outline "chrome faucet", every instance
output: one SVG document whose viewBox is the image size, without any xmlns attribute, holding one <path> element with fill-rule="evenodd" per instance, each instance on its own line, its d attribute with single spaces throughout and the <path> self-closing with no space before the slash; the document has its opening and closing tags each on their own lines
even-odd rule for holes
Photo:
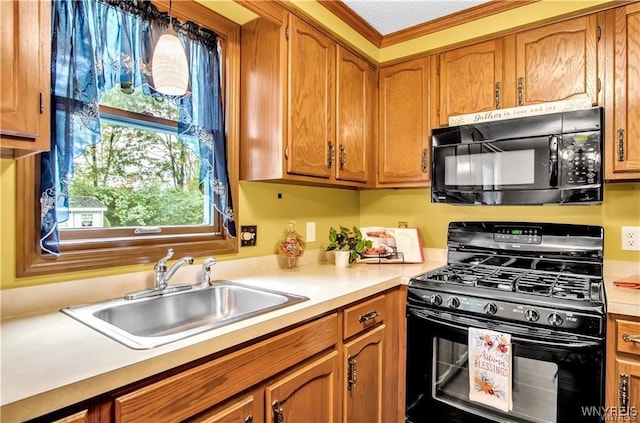
<svg viewBox="0 0 640 423">
<path fill-rule="evenodd" d="M 167 261 L 173 257 L 174 251 L 173 249 L 169 249 L 166 256 L 158 261 L 154 267 L 155 275 L 155 289 L 162 290 L 166 289 L 169 280 L 182 265 L 185 264 L 191 265 L 194 261 L 193 257 L 185 257 L 178 260 L 167 270 Z"/>
<path fill-rule="evenodd" d="M 168 283 L 171 278 L 182 265 L 186 264 L 191 265 L 194 261 L 193 257 L 185 257 L 178 260 L 169 268 L 167 268 L 167 261 L 173 257 L 174 253 L 174 249 L 169 249 L 166 256 L 161 259 L 154 265 L 155 279 L 155 285 L 153 288 L 130 293 L 125 295 L 125 299 L 130 300 L 155 296 L 172 292 L 176 292 L 185 290 L 192 289 L 192 285 L 176 285 L 169 287 Z"/>
<path fill-rule="evenodd" d="M 207 286 L 211 284 L 211 277 L 210 273 L 212 266 L 216 264 L 217 262 L 215 258 L 211 257 L 212 258 L 208 258 L 203 262 L 202 266 L 203 274 L 203 286 Z"/>
</svg>

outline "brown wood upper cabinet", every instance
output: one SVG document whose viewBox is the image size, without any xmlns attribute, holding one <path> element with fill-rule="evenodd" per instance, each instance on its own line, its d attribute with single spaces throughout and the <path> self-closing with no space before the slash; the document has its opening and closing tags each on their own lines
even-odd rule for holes
<svg viewBox="0 0 640 423">
<path fill-rule="evenodd" d="M 0 141 L 3 158 L 16 158 L 49 149 L 49 135 L 50 71 L 50 1 L 0 1 L 2 44 L 0 51 L 2 66 L 0 92 Z"/>
<path fill-rule="evenodd" d="M 516 100 L 514 106 L 530 105 L 539 103 L 571 99 L 587 95 L 593 105 L 598 103 L 597 58 L 598 26 L 595 13 L 587 16 L 577 18 L 521 32 L 515 35 L 515 50 L 516 80 L 507 82 L 515 85 Z M 505 58 L 505 63 L 514 63 L 510 49 Z M 508 36 L 505 42 L 510 42 Z"/>
<path fill-rule="evenodd" d="M 612 94 L 606 96 L 606 104 L 607 110 L 605 127 L 607 132 L 607 155 L 605 164 L 606 178 L 610 180 L 640 180 L 640 97 L 638 93 L 640 89 L 640 3 L 635 3 L 630 5 L 614 9 L 606 12 L 606 42 L 607 60 L 605 60 L 607 76 L 607 83 L 606 90 Z"/>
<path fill-rule="evenodd" d="M 548 25 L 492 40 L 451 50 L 440 54 L 440 78 L 439 125 L 446 126 L 451 116 L 547 102 L 573 99 L 585 96 L 594 104 L 598 103 L 597 53 L 598 31 L 596 14 Z"/>
<path fill-rule="evenodd" d="M 502 108 L 503 62 L 502 39 L 497 39 L 448 51 L 440 55 L 440 95 L 439 122 L 442 127 L 448 125 L 448 118 L 452 116 L 483 111 L 489 111 Z"/>
<path fill-rule="evenodd" d="M 378 113 L 378 162 L 377 187 L 419 187 L 428 185 L 430 172 L 430 114 L 433 108 L 430 107 L 430 82 L 437 79 L 430 73 L 435 70 L 434 57 L 430 56 L 384 67 L 379 70 Z"/>
<path fill-rule="evenodd" d="M 375 70 L 363 59 L 347 50 L 320 31 L 295 15 L 289 13 L 284 25 L 260 17 L 242 27 L 242 95 L 243 107 L 241 113 L 241 180 L 285 180 L 324 185 L 367 186 L 371 180 L 370 157 L 375 134 Z"/>
<path fill-rule="evenodd" d="M 338 44 L 337 51 L 336 130 L 336 139 L 337 153 L 335 167 L 336 179 L 340 180 L 367 183 L 372 180 L 371 166 L 376 134 L 376 72 L 374 68 L 358 56 Z"/>
<path fill-rule="evenodd" d="M 289 90 L 288 101 L 288 131 L 285 155 L 288 173 L 325 178 L 330 179 L 335 158 L 334 115 L 334 95 L 335 59 L 336 43 L 316 29 L 290 14 L 288 34 L 288 68 L 289 72 L 288 85 Z"/>
</svg>

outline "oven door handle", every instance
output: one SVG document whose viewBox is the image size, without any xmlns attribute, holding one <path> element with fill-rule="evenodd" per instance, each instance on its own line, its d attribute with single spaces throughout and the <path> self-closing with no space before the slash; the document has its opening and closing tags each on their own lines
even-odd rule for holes
<svg viewBox="0 0 640 423">
<path fill-rule="evenodd" d="M 553 341 L 534 339 L 527 339 L 511 334 L 511 340 L 523 344 L 558 347 L 566 349 L 574 349 L 598 347 L 601 346 L 601 342 L 595 340 L 569 341 L 563 338 L 558 338 L 557 342 Z M 468 331 L 468 326 L 450 322 L 444 321 L 420 314 L 413 313 L 416 317 L 427 321 L 436 325 L 445 326 L 463 331 Z"/>
</svg>

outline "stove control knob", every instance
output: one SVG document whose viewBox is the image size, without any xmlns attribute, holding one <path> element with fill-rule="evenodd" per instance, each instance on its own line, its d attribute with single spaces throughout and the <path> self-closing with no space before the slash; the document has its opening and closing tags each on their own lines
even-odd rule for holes
<svg viewBox="0 0 640 423">
<path fill-rule="evenodd" d="M 431 295 L 430 300 L 430 302 L 432 305 L 439 306 L 442 304 L 442 298 L 440 295 L 436 294 L 435 295 Z"/>
<path fill-rule="evenodd" d="M 448 300 L 447 305 L 448 303 L 449 308 L 457 309 L 460 305 L 460 301 L 459 298 L 455 297 L 450 297 Z"/>
<path fill-rule="evenodd" d="M 556 313 L 551 313 L 548 317 L 548 322 L 553 326 L 557 326 L 555 327 L 562 325 L 563 321 L 563 320 L 562 316 Z"/>
<path fill-rule="evenodd" d="M 531 321 L 529 322 L 534 322 L 538 321 L 539 317 L 539 313 L 534 309 L 526 309 L 524 315 L 526 320 Z"/>
<path fill-rule="evenodd" d="M 489 315 L 494 315 L 497 313 L 498 309 L 497 305 L 495 303 L 491 302 L 485 304 L 483 310 L 484 308 L 484 312 Z"/>
</svg>

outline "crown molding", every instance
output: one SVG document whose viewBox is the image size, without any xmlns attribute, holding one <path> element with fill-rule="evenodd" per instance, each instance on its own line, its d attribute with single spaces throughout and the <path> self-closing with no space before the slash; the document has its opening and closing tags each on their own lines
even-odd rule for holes
<svg viewBox="0 0 640 423">
<path fill-rule="evenodd" d="M 383 35 L 381 34 L 341 1 L 339 0 L 316 0 L 319 3 L 335 15 L 378 48 L 381 48 L 383 40 Z"/>
<path fill-rule="evenodd" d="M 495 0 L 421 24 L 383 36 L 340 0 L 316 0 L 322 5 L 350 26 L 361 35 L 374 44 L 378 49 L 401 43 L 425 35 L 453 27 L 482 18 L 540 1 L 541 0 Z"/>
</svg>

